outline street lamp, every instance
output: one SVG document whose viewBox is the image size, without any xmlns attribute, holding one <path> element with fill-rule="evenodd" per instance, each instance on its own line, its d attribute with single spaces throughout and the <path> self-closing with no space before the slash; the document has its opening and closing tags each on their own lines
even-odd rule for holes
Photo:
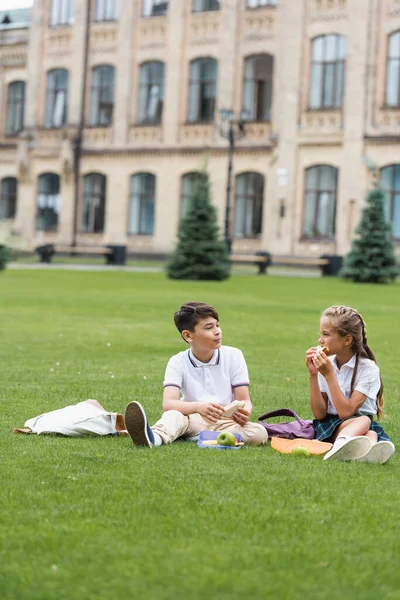
<svg viewBox="0 0 400 600">
<path fill-rule="evenodd" d="M 236 142 L 245 136 L 245 123 L 248 119 L 249 115 L 247 110 L 243 109 L 241 110 L 240 119 L 235 120 L 233 110 L 221 109 L 220 112 L 220 135 L 228 140 L 229 144 L 228 151 L 228 169 L 226 191 L 225 225 L 225 232 L 224 236 L 227 247 L 229 253 L 231 253 L 232 241 L 230 233 L 230 221 L 231 199 L 231 188 L 232 170 L 233 158 Z"/>
</svg>

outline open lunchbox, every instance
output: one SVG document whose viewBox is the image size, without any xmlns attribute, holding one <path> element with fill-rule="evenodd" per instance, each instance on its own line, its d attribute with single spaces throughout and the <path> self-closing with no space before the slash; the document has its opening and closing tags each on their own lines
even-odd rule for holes
<svg viewBox="0 0 400 600">
<path fill-rule="evenodd" d="M 219 431 L 211 431 L 205 430 L 200 432 L 198 442 L 198 447 L 203 448 L 215 449 L 224 450 L 240 450 L 242 446 L 241 445 L 235 446 L 225 446 L 214 443 L 213 444 L 207 443 L 211 441 L 216 442 L 218 437 L 221 432 Z M 237 442 L 242 442 L 241 434 L 235 434 Z"/>
</svg>

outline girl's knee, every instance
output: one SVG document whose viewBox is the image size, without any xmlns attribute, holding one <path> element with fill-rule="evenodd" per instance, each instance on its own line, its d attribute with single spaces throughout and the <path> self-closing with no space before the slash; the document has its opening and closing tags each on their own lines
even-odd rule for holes
<svg viewBox="0 0 400 600">
<path fill-rule="evenodd" d="M 371 421 L 369 417 L 365 416 L 359 416 L 361 417 L 357 417 L 357 422 L 362 429 L 365 429 L 365 433 L 366 432 L 370 429 Z"/>
</svg>

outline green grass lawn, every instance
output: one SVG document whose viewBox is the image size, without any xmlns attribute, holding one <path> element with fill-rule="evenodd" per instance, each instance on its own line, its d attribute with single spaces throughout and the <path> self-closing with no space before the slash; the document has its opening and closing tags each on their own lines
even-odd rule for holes
<svg viewBox="0 0 400 600">
<path fill-rule="evenodd" d="M 396 600 L 400 598 L 400 574 L 397 564 L 400 548 L 398 529 L 400 461 L 397 455 L 386 466 L 324 462 L 319 458 L 290 457 L 276 453 L 270 447 L 241 449 L 235 452 L 198 449 L 194 443 L 182 442 L 152 450 L 134 448 L 128 438 L 95 438 L 75 439 L 14 435 L 11 430 L 35 415 L 94 397 L 108 409 L 123 412 L 126 403 L 134 398 L 145 404 L 151 423 L 160 415 L 163 374 L 168 357 L 186 347 L 173 326 L 173 312 L 186 300 L 201 300 L 214 304 L 220 313 L 225 344 L 241 347 L 249 365 L 254 420 L 265 411 L 287 406 L 310 418 L 304 351 L 316 342 L 320 311 L 331 304 L 344 303 L 357 307 L 366 319 L 370 344 L 381 366 L 386 392 L 386 428 L 396 444 L 400 430 L 398 347 L 400 308 L 400 284 L 388 286 L 359 286 L 333 279 L 297 279 L 249 276 L 234 277 L 223 283 L 169 282 L 163 274 L 16 271 L 8 270 L 0 275 L 1 360 L 2 364 L 0 450 L 0 598 L 7 600 L 193 599 L 235 600 L 240 598 Z"/>
</svg>

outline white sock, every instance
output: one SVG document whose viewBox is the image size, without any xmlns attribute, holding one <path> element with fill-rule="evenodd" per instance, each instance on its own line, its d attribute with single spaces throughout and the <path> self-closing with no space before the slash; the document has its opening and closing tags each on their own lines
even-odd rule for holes
<svg viewBox="0 0 400 600">
<path fill-rule="evenodd" d="M 347 436 L 341 435 L 343 436 L 338 436 L 334 443 L 335 445 L 335 446 L 339 447 L 343 445 L 349 438 L 349 436 Z"/>
<path fill-rule="evenodd" d="M 157 433 L 153 431 L 154 439 L 154 446 L 157 447 L 161 446 L 163 443 L 163 441 L 160 435 Z"/>
</svg>

